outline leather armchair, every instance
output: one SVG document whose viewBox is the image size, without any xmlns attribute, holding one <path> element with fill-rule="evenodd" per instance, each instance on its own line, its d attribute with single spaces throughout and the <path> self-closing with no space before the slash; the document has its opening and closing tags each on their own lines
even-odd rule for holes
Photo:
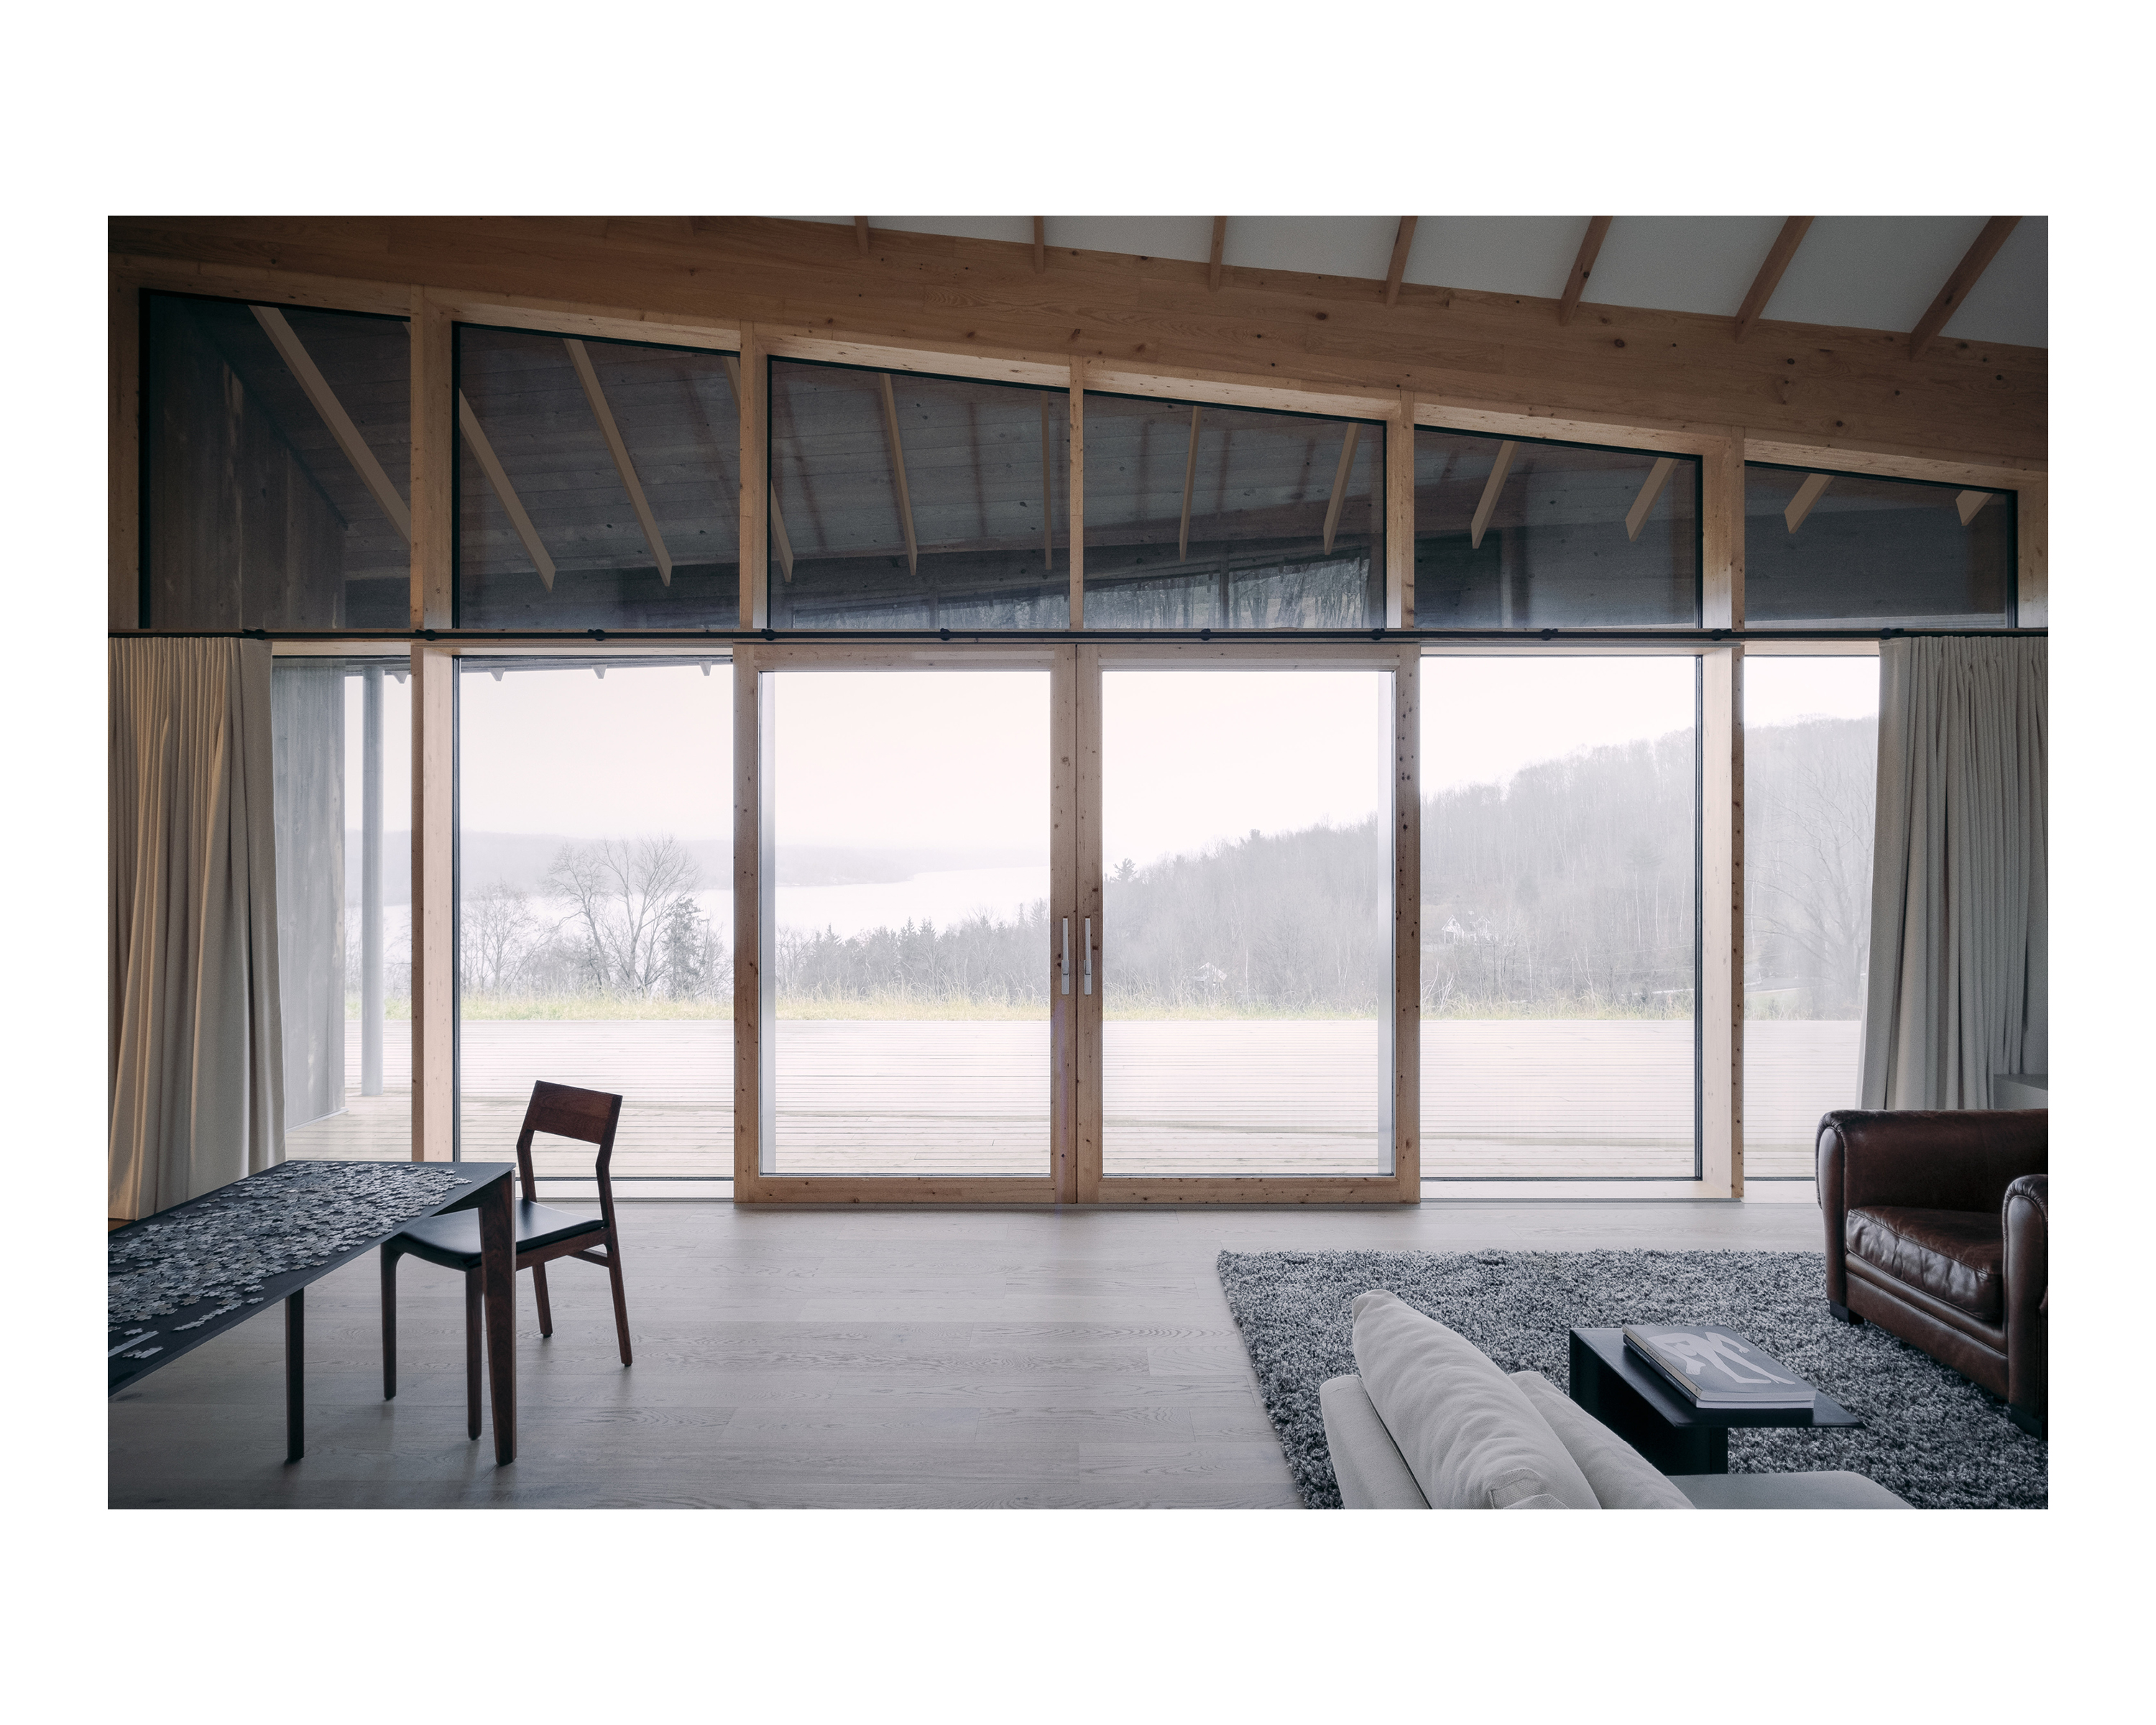
<svg viewBox="0 0 2156 1725">
<path fill-rule="evenodd" d="M 2040 1436 L 2046 1435 L 2048 1374 L 2047 1111 L 1849 1111 L 1825 1115 L 1817 1141 L 1817 1191 L 1825 1220 L 1826 1296 L 1835 1315 L 1852 1322 L 1872 1321 L 2004 1399 L 2016 1425 Z"/>
</svg>

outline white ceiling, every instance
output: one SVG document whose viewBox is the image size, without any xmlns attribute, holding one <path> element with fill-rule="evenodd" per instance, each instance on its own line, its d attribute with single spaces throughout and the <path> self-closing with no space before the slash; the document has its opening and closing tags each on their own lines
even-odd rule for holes
<svg viewBox="0 0 2156 1725">
<path fill-rule="evenodd" d="M 1984 223 L 1984 216 L 1820 217 L 1813 224 L 1766 309 L 1771 320 L 1900 331 L 1912 329 Z M 1780 216 L 1620 217 L 1611 224 L 1583 301 L 1733 316 L 1782 223 Z M 1589 221 L 1588 217 L 1422 217 L 1404 272 L 1410 283 L 1558 298 Z M 1392 217 L 1230 217 L 1223 261 L 1231 266 L 1382 279 L 1389 263 L 1399 218 Z M 2049 225 L 2045 217 L 2025 217 L 1943 332 L 1945 338 L 2047 347 Z M 1205 262 L 1210 255 L 1211 217 L 1050 217 L 1045 219 L 1049 245 Z M 872 226 L 917 233 L 1031 243 L 1031 217 L 870 217 Z M 851 224 L 850 216 L 806 218 Z"/>
</svg>

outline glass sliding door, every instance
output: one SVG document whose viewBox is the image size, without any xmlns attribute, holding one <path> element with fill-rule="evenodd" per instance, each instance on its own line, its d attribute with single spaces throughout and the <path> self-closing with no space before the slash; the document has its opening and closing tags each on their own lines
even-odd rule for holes
<svg viewBox="0 0 2156 1725">
<path fill-rule="evenodd" d="M 767 841 L 766 1016 L 773 1095 L 761 1163 L 764 1174 L 789 1177 L 1045 1177 L 1050 1167 L 1050 837 L 1051 673 L 1047 670 L 850 670 L 796 654 L 765 671 L 762 814 Z"/>
<path fill-rule="evenodd" d="M 623 1096 L 612 1173 L 614 1178 L 725 1178 L 733 1174 L 732 936 L 732 666 L 725 660 L 468 658 L 463 658 L 459 719 L 459 1150 L 469 1160 L 508 1158 L 536 1079 Z M 589 1178 L 593 1160 L 589 1146 L 541 1137 L 534 1146 L 540 1175 Z"/>
<path fill-rule="evenodd" d="M 1394 988 L 1392 783 L 1394 673 L 1385 670 L 1267 669 L 1257 660 L 1244 667 L 1107 669 L 1100 675 L 1101 926 L 1099 932 L 1101 1176 L 1386 1177 L 1393 1173 L 1390 1030 Z"/>
<path fill-rule="evenodd" d="M 1744 666 L 1745 814 L 1744 1140 L 1747 1179 L 1812 1178 L 1818 1122 L 1826 1111 L 1857 1106 L 1861 1029 L 1871 911 L 1879 680 L 1877 657 L 1787 657 L 1747 655 Z"/>
<path fill-rule="evenodd" d="M 1421 1127 L 1424 1178 L 1695 1178 L 1697 1165 L 1698 663 L 1693 657 L 1443 657 L 1424 660 L 1421 703 L 1422 887 Z"/>
</svg>

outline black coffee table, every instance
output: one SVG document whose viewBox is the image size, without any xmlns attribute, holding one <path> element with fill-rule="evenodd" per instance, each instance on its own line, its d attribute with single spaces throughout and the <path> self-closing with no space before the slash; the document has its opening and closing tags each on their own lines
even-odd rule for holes
<svg viewBox="0 0 2156 1725">
<path fill-rule="evenodd" d="M 1862 1429 L 1864 1422 L 1815 1389 L 1810 1409 L 1711 1409 L 1697 1408 L 1663 1382 L 1652 1367 L 1629 1354 L 1620 1327 L 1570 1330 L 1570 1399 L 1625 1439 L 1665 1475 L 1727 1473 L 1727 1432 L 1732 1428 Z"/>
</svg>

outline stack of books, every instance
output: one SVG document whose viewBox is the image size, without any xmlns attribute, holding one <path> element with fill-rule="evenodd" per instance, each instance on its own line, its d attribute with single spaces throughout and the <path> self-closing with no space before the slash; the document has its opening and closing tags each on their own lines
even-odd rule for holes
<svg viewBox="0 0 2156 1725">
<path fill-rule="evenodd" d="M 1724 1329 L 1705 1326 L 1641 1325 L 1624 1327 L 1625 1346 L 1701 1409 L 1803 1409 L 1814 1406 L 1815 1389 L 1736 1334 Z"/>
</svg>

